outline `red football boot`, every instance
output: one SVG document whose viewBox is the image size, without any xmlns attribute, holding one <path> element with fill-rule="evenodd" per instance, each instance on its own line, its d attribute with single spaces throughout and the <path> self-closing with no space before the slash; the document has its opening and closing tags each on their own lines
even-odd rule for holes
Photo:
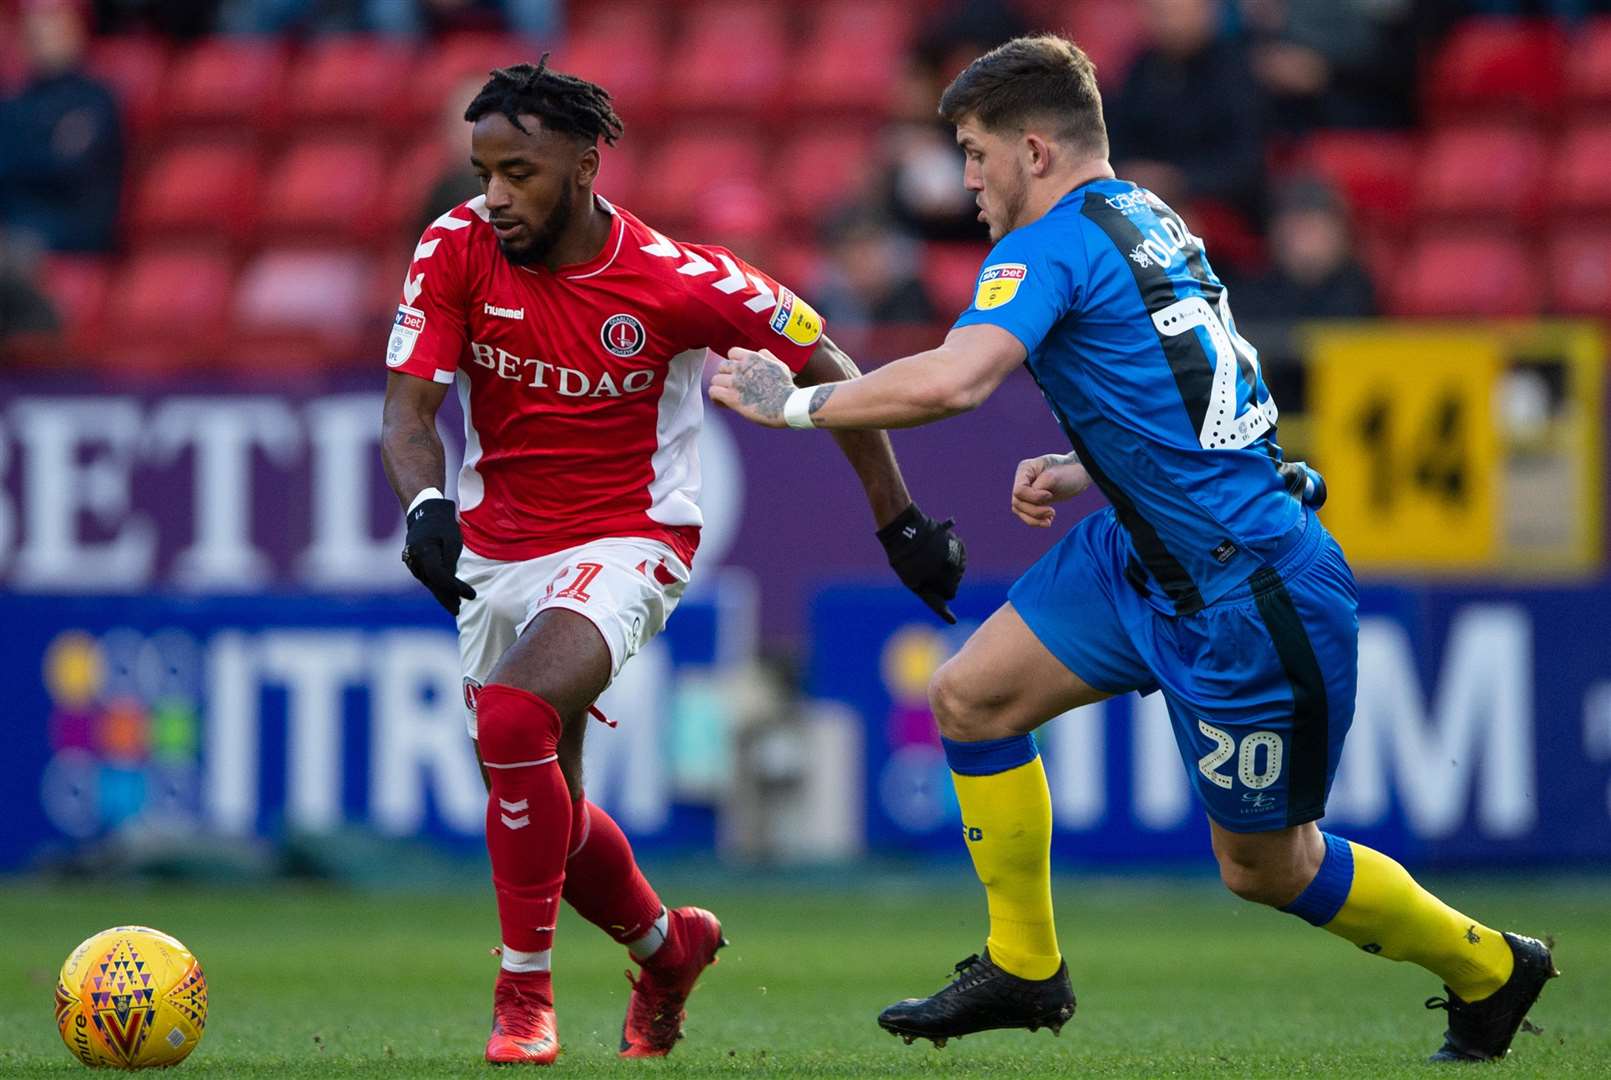
<svg viewBox="0 0 1611 1080">
<path fill-rule="evenodd" d="M 487 1043 L 485 1055 L 487 1061 L 500 1064 L 517 1063 L 548 1065 L 556 1060 L 560 1049 L 551 994 L 549 972 L 515 973 L 500 969 L 495 986 L 492 1030 Z"/>
<path fill-rule="evenodd" d="M 627 1059 L 666 1056 L 682 1036 L 685 1001 L 705 968 L 717 962 L 717 951 L 728 944 L 716 916 L 699 907 L 684 907 L 668 912 L 668 936 L 660 951 L 641 967 L 641 974 L 636 980 L 627 972 L 633 988 L 622 1033 L 619 1055 Z M 667 951 L 672 950 L 662 963 L 655 963 Z"/>
</svg>

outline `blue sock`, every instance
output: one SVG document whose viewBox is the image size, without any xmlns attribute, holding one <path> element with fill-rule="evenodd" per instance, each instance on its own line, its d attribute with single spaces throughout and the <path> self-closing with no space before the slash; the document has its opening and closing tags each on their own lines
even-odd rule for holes
<svg viewBox="0 0 1611 1080">
<path fill-rule="evenodd" d="M 1326 845 L 1326 853 L 1314 878 L 1298 897 L 1280 910 L 1295 915 L 1316 926 L 1323 926 L 1332 921 L 1347 900 L 1354 879 L 1354 858 L 1349 842 L 1332 834 L 1321 832 Z"/>
</svg>

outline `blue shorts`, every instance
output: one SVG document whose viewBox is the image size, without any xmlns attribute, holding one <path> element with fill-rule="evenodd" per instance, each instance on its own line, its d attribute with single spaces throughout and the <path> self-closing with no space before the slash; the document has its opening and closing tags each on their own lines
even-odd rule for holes
<svg viewBox="0 0 1611 1080">
<path fill-rule="evenodd" d="M 1075 674 L 1096 689 L 1112 693 L 1163 691 L 1183 762 L 1211 818 L 1227 829 L 1244 833 L 1279 829 L 1321 818 L 1353 713 L 1357 673 L 1357 597 L 1353 576 L 1338 545 L 1312 512 L 1271 550 L 1266 567 L 1201 611 L 1184 617 L 1163 614 L 1138 593 L 1124 575 L 1129 546 L 1111 508 L 1087 517 L 1013 585 L 1009 601 L 1045 646 Z"/>
</svg>

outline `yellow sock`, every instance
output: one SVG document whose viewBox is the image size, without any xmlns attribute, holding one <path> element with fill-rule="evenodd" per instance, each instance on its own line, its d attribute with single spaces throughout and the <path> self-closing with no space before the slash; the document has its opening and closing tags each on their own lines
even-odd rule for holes
<svg viewBox="0 0 1611 1080">
<path fill-rule="evenodd" d="M 1026 979 L 1045 979 L 1055 974 L 1062 963 L 1053 918 L 1050 877 L 1051 804 L 1043 766 L 1030 736 L 976 743 L 944 741 L 964 821 L 964 833 L 977 875 L 986 888 L 990 926 L 988 945 L 991 960 L 1008 972 Z"/>
<path fill-rule="evenodd" d="M 1510 978 L 1515 957 L 1500 933 L 1453 909 L 1419 885 L 1398 862 L 1373 849 L 1324 833 L 1328 851 L 1314 882 L 1286 910 L 1352 942 L 1368 952 L 1396 960 L 1412 962 L 1434 973 L 1462 1000 L 1477 1001 L 1493 993 Z"/>
</svg>

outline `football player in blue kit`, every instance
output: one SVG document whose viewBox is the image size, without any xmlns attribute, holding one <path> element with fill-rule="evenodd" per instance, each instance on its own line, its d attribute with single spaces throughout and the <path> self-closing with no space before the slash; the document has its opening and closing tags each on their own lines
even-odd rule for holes
<svg viewBox="0 0 1611 1080">
<path fill-rule="evenodd" d="M 939 105 L 965 156 L 965 178 L 995 245 L 979 275 L 974 299 L 941 345 L 851 380 L 796 390 L 786 367 L 765 354 L 736 348 L 718 368 L 711 399 L 765 426 L 801 428 L 896 428 L 932 422 L 976 408 L 1013 369 L 1025 364 L 1074 449 L 1021 462 L 1012 485 L 1012 510 L 1029 525 L 1049 526 L 1057 503 L 1095 483 L 1112 505 L 1083 519 L 1015 583 L 1005 603 L 933 677 L 929 694 L 960 803 L 970 855 L 988 898 L 987 948 L 957 965 L 957 978 L 932 996 L 892 1004 L 878 1019 L 893 1034 L 936 1042 L 990 1028 L 1060 1029 L 1076 1003 L 1054 930 L 1050 882 L 1051 807 L 1033 730 L 1064 711 L 1130 691 L 1163 692 L 1182 759 L 1206 811 L 1223 881 L 1239 897 L 1280 908 L 1380 956 L 1420 964 L 1446 984 L 1447 1033 L 1435 1061 L 1501 1058 L 1555 967 L 1542 941 L 1491 929 L 1426 892 L 1394 859 L 1317 827 L 1353 714 L 1357 665 L 1356 590 L 1349 564 L 1315 513 L 1326 492 L 1317 472 L 1284 458 L 1274 436 L 1278 412 L 1199 239 L 1155 194 L 1114 177 L 1094 69 L 1080 48 L 1054 35 L 1018 38 L 973 61 L 946 90 Z"/>
</svg>

